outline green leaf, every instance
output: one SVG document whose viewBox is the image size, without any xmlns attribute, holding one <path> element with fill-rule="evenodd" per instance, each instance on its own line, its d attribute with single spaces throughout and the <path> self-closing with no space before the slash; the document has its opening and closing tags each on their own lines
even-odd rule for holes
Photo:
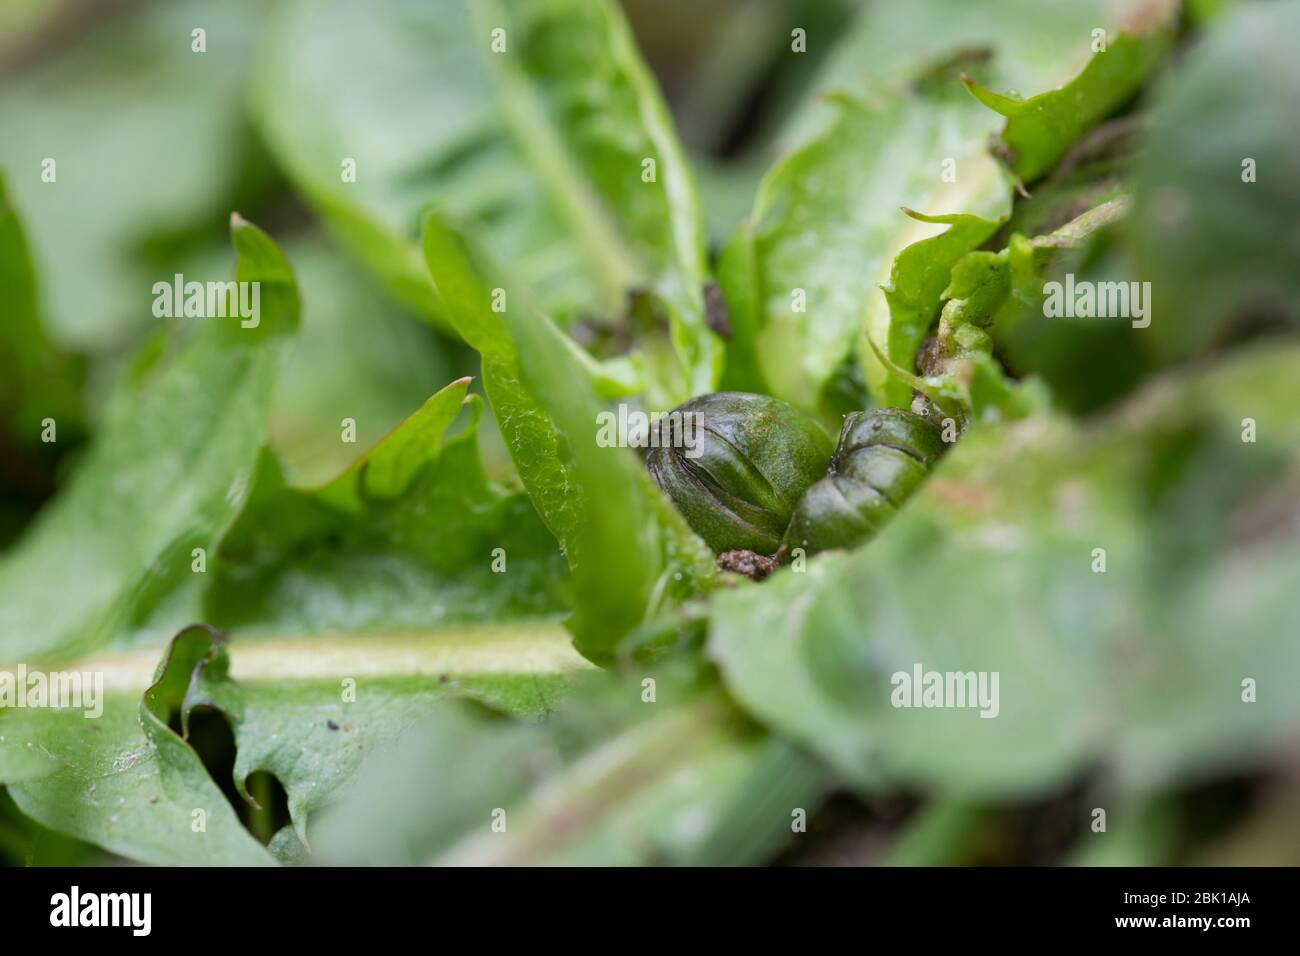
<svg viewBox="0 0 1300 956">
<path fill-rule="evenodd" d="M 703 285 L 707 280 L 702 219 L 695 191 L 664 106 L 616 8 L 589 0 L 504 9 L 498 23 L 490 6 L 459 0 L 433 9 L 415 0 L 401 0 L 376 11 L 371 4 L 349 0 L 323 18 L 309 1 L 281 4 L 252 99 L 257 121 L 275 156 L 338 236 L 399 298 L 449 332 L 457 327 L 441 310 L 417 248 L 422 216 L 432 202 L 473 224 L 484 245 L 562 326 L 582 319 L 610 325 L 623 313 L 627 292 L 652 283 L 666 306 L 686 386 L 674 384 L 673 401 L 683 399 L 692 382 L 702 390 L 711 383 L 719 349 L 704 324 Z M 492 28 L 508 29 L 506 53 L 491 52 Z M 641 161 L 647 157 L 657 160 L 656 182 L 641 182 Z M 356 181 L 345 181 L 343 161 L 356 161 Z"/>
<path fill-rule="evenodd" d="M 261 20 L 258 0 L 233 0 L 216 8 L 199 0 L 181 0 L 124 11 L 79 34 L 59 52 L 7 77 L 0 92 L 0 166 L 8 170 L 10 190 L 26 214 L 31 252 L 42 280 L 43 316 L 56 344 L 86 352 L 120 349 L 156 323 L 141 306 L 150 283 L 174 272 L 172 237 L 183 241 L 193 234 L 220 236 L 225 218 L 265 180 L 265 169 L 243 116 L 243 85 Z M 191 30 L 204 26 L 210 47 L 202 56 L 191 51 Z M 161 257 L 152 254 L 161 241 L 168 246 Z"/>
<path fill-rule="evenodd" d="M 501 107 L 592 265 L 609 301 L 617 301 L 630 287 L 650 280 L 668 307 L 674 345 L 687 373 L 688 391 L 673 397 L 672 405 L 713 388 L 721 359 L 719 344 L 705 322 L 704 287 L 708 280 L 703 215 L 691 173 L 665 104 L 617 5 L 609 0 L 559 0 L 542 4 L 505 0 L 485 0 L 475 7 L 481 36 L 501 28 L 508 39 L 506 50 L 489 58 L 501 83 Z"/>
<path fill-rule="evenodd" d="M 82 391 L 84 372 L 81 361 L 60 353 L 49 340 L 41 320 L 37 284 L 22 223 L 10 199 L 3 173 L 0 169 L 0 302 L 4 303 L 6 320 L 0 327 L 0 447 L 3 451 L 0 478 L 0 548 L 8 544 L 27 520 L 33 504 L 45 494 L 52 483 L 58 453 L 78 445 L 83 429 Z M 51 422 L 62 445 L 40 440 Z"/>
<path fill-rule="evenodd" d="M 80 370 L 64 356 L 60 355 L 49 340 L 41 321 L 37 283 L 22 223 L 9 195 L 4 174 L 0 170 L 0 300 L 5 303 L 7 320 L 0 332 L 0 427 L 10 432 L 14 443 L 24 445 L 36 444 L 42 418 L 52 417 L 72 432 L 80 417 Z"/>
<path fill-rule="evenodd" d="M 304 291 L 302 327 L 277 384 L 271 415 L 270 440 L 291 483 L 301 486 L 319 485 L 335 477 L 350 464 L 357 450 L 376 444 L 439 386 L 474 366 L 469 349 L 452 344 L 409 313 L 389 306 L 379 285 L 344 255 L 318 237 L 288 240 L 284 248 Z M 340 430 L 346 417 L 355 422 L 356 444 L 340 442 Z"/>
<path fill-rule="evenodd" d="M 466 42 L 472 34 L 466 4 L 450 3 L 437 10 L 409 2 L 386 5 L 378 10 L 365 2 L 336 3 L 330 17 L 322 17 L 311 2 L 280 3 L 271 22 L 251 100 L 255 121 L 277 161 L 324 218 L 335 236 L 377 275 L 398 300 L 448 329 L 440 316 L 417 246 L 420 206 L 432 196 L 458 194 L 462 207 L 483 213 L 519 208 L 501 228 L 537 219 L 534 189 L 511 186 L 520 171 L 519 158 L 491 114 L 491 103 L 477 52 Z M 355 162 L 355 182 L 345 182 L 344 163 Z"/>
<path fill-rule="evenodd" d="M 815 408 L 829 379 L 857 344 L 870 383 L 882 390 L 889 380 L 861 339 L 862 320 L 882 344 L 889 339 L 889 301 L 873 287 L 888 287 L 894 259 L 908 246 L 945 232 L 940 223 L 902 217 L 899 205 L 935 214 L 949 212 L 992 220 L 1010 213 L 1010 193 L 1002 173 L 984 146 L 997 121 L 963 94 L 957 74 L 964 68 L 1002 84 L 1034 88 L 1050 87 L 1087 48 L 1088 28 L 1100 18 L 1102 4 L 1082 3 L 1047 7 L 1039 3 L 1017 3 L 997 18 L 950 0 L 928 0 L 918 6 L 870 5 L 831 68 L 827 109 L 800 123 L 799 145 L 773 168 L 761 187 L 751 219 L 731 241 L 720 266 L 736 332 L 728 357 L 728 384 L 742 389 L 768 385 L 773 393 L 803 408 Z M 931 249 L 951 256 L 964 230 Z M 898 293 L 920 305 L 931 296 L 899 287 Z"/>
<path fill-rule="evenodd" d="M 928 85 L 952 85 L 962 69 L 981 70 L 980 63 L 990 59 L 1008 84 L 1021 89 L 1034 89 L 1034 77 L 1057 75 L 1061 71 L 1076 72 L 1088 62 L 1090 30 L 1142 7 L 1141 1 L 1112 5 L 1084 0 L 1005 0 L 998 17 L 991 17 L 986 9 L 958 0 L 929 0 L 914 6 L 856 4 L 856 18 L 842 37 L 826 38 L 815 54 L 825 57 L 825 64 L 813 81 L 811 94 L 819 98 L 838 91 L 860 89 L 867 83 L 877 83 L 885 88 L 902 89 L 920 79 Z M 780 137 L 787 147 L 800 145 L 828 122 L 826 114 L 805 110 L 795 116 Z"/>
<path fill-rule="evenodd" d="M 752 734 L 713 690 L 677 667 L 655 671 L 656 704 L 642 703 L 643 686 L 634 679 L 592 675 L 563 706 L 537 726 L 486 720 L 460 708 L 442 707 L 387 752 L 377 753 L 357 776 L 357 782 L 309 835 L 324 859 L 347 863 L 509 865 L 741 864 L 778 849 L 790 835 L 794 808 L 815 806 L 828 782 L 824 770 L 793 747 Z"/>
<path fill-rule="evenodd" d="M 1295 157 L 1300 153 L 1300 129 L 1278 118 L 1292 112 L 1300 92 L 1300 66 L 1289 43 L 1300 24 L 1300 3 L 1291 1 L 1259 5 L 1246 4 L 1224 15 L 1173 67 L 1154 93 L 1150 130 L 1136 169 L 1136 203 L 1130 244 L 1138 277 L 1150 281 L 1155 304 L 1151 328 L 1144 334 L 1153 352 L 1167 360 L 1185 359 L 1270 323 L 1295 328 L 1300 321 L 1300 271 L 1295 268 L 1295 224 L 1300 214 L 1300 197 L 1296 189 Z"/>
<path fill-rule="evenodd" d="M 567 688 L 571 677 L 589 666 L 571 648 L 559 628 L 484 627 L 391 637 L 369 634 L 351 640 L 335 638 L 307 642 L 284 640 L 239 645 L 228 677 L 224 645 L 214 641 L 211 652 L 218 666 L 206 665 L 184 691 L 185 714 L 198 705 L 214 706 L 230 720 L 237 748 L 233 782 L 244 800 L 256 804 L 248 789 L 249 776 L 261 770 L 273 774 L 285 788 L 294 832 L 305 846 L 310 817 L 347 783 L 372 751 L 383 747 L 431 712 L 435 701 L 449 696 L 466 697 L 500 709 L 530 715 L 544 714 Z M 304 669 L 300 661 L 309 654 L 317 664 Z"/>
<path fill-rule="evenodd" d="M 980 245 L 997 230 L 999 223 L 968 215 L 931 217 L 905 210 L 915 221 L 950 226 L 942 234 L 910 244 L 894 259 L 888 284 L 883 289 L 888 310 L 869 309 L 862 333 L 877 343 L 894 363 L 909 369 L 914 366 L 917 353 L 929 332 L 954 266 L 960 258 Z M 882 403 L 902 408 L 910 407 L 911 387 L 888 374 L 879 361 L 866 363 L 865 369 L 872 392 Z"/>
<path fill-rule="evenodd" d="M 44 825 L 145 863 L 173 865 L 201 862 L 213 865 L 268 865 L 274 861 L 245 829 L 193 750 L 167 726 L 172 711 L 180 708 L 193 674 L 210 649 L 211 635 L 200 627 L 178 634 L 144 698 L 112 694 L 102 701 L 102 713 L 96 716 L 72 709 L 7 709 L 0 713 L 0 779 L 8 780 L 15 802 L 26 813 Z M 43 773 L 14 776 L 14 758 L 25 750 L 38 749 L 44 762 Z"/>
<path fill-rule="evenodd" d="M 0 564 L 0 659 L 8 661 L 88 650 L 105 644 L 149 612 L 166 593 L 191 574 L 192 548 L 213 549 L 217 538 L 237 514 L 249 488 L 284 347 L 298 324 L 298 295 L 289 266 L 274 243 L 256 227 L 233 216 L 231 234 L 237 257 L 236 280 L 260 283 L 260 322 L 246 329 L 239 318 L 209 319 L 179 357 L 131 400 L 116 408 L 66 489 Z"/>
<path fill-rule="evenodd" d="M 942 306 L 934 350 L 945 370 L 940 377 L 974 417 L 982 417 L 984 409 L 995 408 L 1005 414 L 1024 407 L 1022 389 L 1014 388 L 991 356 L 995 345 L 999 360 L 1018 376 L 1040 375 L 1059 406 L 1080 411 L 1093 409 L 1131 390 L 1148 369 L 1132 320 L 1124 316 L 1106 318 L 1049 316 L 1045 306 L 1049 281 L 1077 271 L 1080 282 L 1098 282 L 1130 277 L 1109 274 L 1110 262 L 1094 262 L 1118 224 L 1125 222 L 1133 205 L 1127 195 L 1100 203 L 1054 231 L 1030 238 L 1013 233 L 1001 252 L 979 250 L 965 255 L 953 267 L 948 287 L 942 292 Z"/>
<path fill-rule="evenodd" d="M 486 391 L 520 475 L 539 514 L 560 542 L 571 569 L 576 609 L 571 623 L 580 651 L 594 659 L 606 658 L 620 639 L 646 617 L 697 590 L 712 573 L 712 557 L 650 481 L 638 459 L 628 449 L 597 446 L 598 413 L 603 410 L 590 371 L 579 356 L 581 351 L 546 318 L 531 310 L 523 290 L 488 276 L 494 274 L 456 228 L 435 211 L 426 220 L 424 245 L 427 264 L 444 307 L 466 341 L 481 353 Z"/>
<path fill-rule="evenodd" d="M 368 501 L 395 497 L 405 491 L 418 472 L 430 461 L 440 456 L 448 430 L 470 400 L 468 394 L 470 378 L 462 378 L 451 383 L 428 399 L 417 411 L 408 417 L 381 442 L 354 461 L 346 471 L 321 489 L 319 493 L 322 500 L 353 511 L 363 508 Z M 472 427 L 467 435 L 472 439 Z"/>
<path fill-rule="evenodd" d="M 1008 120 L 1001 137 L 1004 154 L 1012 171 L 1022 183 L 1031 183 L 1052 169 L 1081 135 L 1133 97 L 1156 65 L 1160 63 L 1172 44 L 1178 3 L 1151 3 L 1151 10 L 1145 12 L 1146 22 L 1137 30 L 1105 38 L 1106 48 L 1097 51 L 1085 69 L 1070 82 L 1026 99 L 996 93 L 966 76 L 962 79 L 976 99 Z"/>
<path fill-rule="evenodd" d="M 114 651 L 76 662 L 75 670 L 104 677 L 103 715 L 88 721 L 79 709 L 5 709 L 0 712 L 0 775 L 24 812 L 51 828 L 83 838 L 136 861 L 158 864 L 267 864 L 272 859 L 249 833 L 182 735 L 194 707 L 215 707 L 229 723 L 236 739 L 235 788 L 252 805 L 247 780 L 257 770 L 273 774 L 286 789 L 295 839 L 279 838 L 278 852 L 304 839 L 310 818 L 351 778 L 366 756 L 433 712 L 436 700 L 462 696 L 501 710 L 535 716 L 548 712 L 576 674 L 589 667 L 573 650 L 563 629 L 534 625 L 523 627 L 488 626 L 403 634 L 242 640 L 230 647 L 208 627 L 188 627 L 174 638 L 152 683 L 148 676 L 158 655 L 147 649 Z M 206 830 L 193 829 L 196 808 L 205 811 Z"/>
<path fill-rule="evenodd" d="M 128 858 L 158 865 L 264 865 L 274 862 L 245 829 L 192 750 L 185 746 L 156 750 L 142 730 L 136 704 L 131 698 L 109 697 L 92 733 L 80 711 L 6 711 L 0 723 L 0 776 L 7 776 L 11 752 L 36 741 L 55 767 L 41 777 L 10 784 L 10 792 L 20 809 L 46 827 L 79 837 Z M 206 831 L 193 831 L 194 810 L 206 813 Z"/>
<path fill-rule="evenodd" d="M 287 487 L 273 456 L 264 456 L 248 505 L 223 540 L 204 602 L 203 619 L 241 634 L 297 635 L 336 632 L 375 635 L 429 631 L 441 626 L 522 618 L 551 619 L 566 608 L 564 562 L 525 494 L 497 488 L 488 481 L 479 462 L 475 427 L 482 400 L 467 394 L 470 379 L 460 379 L 444 388 L 337 478 L 318 488 Z M 467 404 L 471 412 L 469 425 L 452 437 L 447 432 Z"/>
<path fill-rule="evenodd" d="M 0 786 L 0 865 L 13 866 L 59 866 L 98 865 L 103 863 L 106 853 L 93 845 L 59 833 L 39 824 L 19 811 L 11 796 Z"/>
<path fill-rule="evenodd" d="M 1043 416 L 1015 425 L 985 425 L 963 439 L 894 523 L 866 550 L 810 561 L 806 573 L 779 572 L 763 584 L 720 593 L 712 602 L 709 647 L 729 688 L 749 713 L 818 753 L 865 789 L 930 788 L 956 796 L 1025 797 L 1098 765 L 1118 787 L 1147 791 L 1249 765 L 1280 745 L 1300 727 L 1300 701 L 1287 691 L 1300 677 L 1288 634 L 1300 548 L 1292 518 L 1300 416 L 1281 396 L 1294 392 L 1295 346 L 1243 354 L 1214 369 L 1159 383 L 1112 416 L 1091 426 Z M 997 717 L 983 720 L 979 708 L 904 708 L 891 705 L 898 675 L 919 667 L 924 671 L 999 674 Z M 1259 422 L 1258 442 L 1242 442 L 1242 419 Z M 1259 683 L 1257 702 L 1243 701 L 1244 679 Z M 1103 547 L 1106 573 L 1093 572 Z"/>
<path fill-rule="evenodd" d="M 733 308 L 734 350 L 752 347 L 755 354 L 727 360 L 757 369 L 773 394 L 805 409 L 816 409 L 821 388 L 856 342 L 868 296 L 863 278 L 879 274 L 882 284 L 895 254 L 911 243 L 940 231 L 930 224 L 901 243 L 893 242 L 902 230 L 889 226 L 901 203 L 925 209 L 934 203 L 942 158 L 970 155 L 962 185 L 972 191 L 942 206 L 969 209 L 975 215 L 997 218 L 1010 208 L 994 163 L 977 151 L 988 131 L 978 115 L 950 96 L 936 103 L 915 92 L 869 104 L 840 99 L 838 119 L 825 133 L 782 161 L 764 180 L 751 221 L 728 245 L 721 270 Z"/>
</svg>

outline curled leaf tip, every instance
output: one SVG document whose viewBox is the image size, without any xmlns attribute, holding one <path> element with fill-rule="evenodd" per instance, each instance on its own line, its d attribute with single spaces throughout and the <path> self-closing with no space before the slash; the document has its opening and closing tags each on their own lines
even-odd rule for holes
<svg viewBox="0 0 1300 956">
<path fill-rule="evenodd" d="M 952 225 L 957 219 L 959 214 L 930 215 L 905 206 L 900 208 L 902 212 L 914 221 L 931 224 L 942 225 Z"/>
</svg>

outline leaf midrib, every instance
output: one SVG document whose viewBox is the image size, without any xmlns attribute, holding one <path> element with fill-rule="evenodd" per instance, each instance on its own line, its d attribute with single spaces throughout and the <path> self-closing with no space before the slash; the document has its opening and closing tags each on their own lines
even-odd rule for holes
<svg viewBox="0 0 1300 956">
<path fill-rule="evenodd" d="M 571 635 L 554 621 L 531 621 L 500 625 L 481 625 L 414 632 L 255 636 L 234 640 L 228 645 L 232 679 L 244 682 L 291 682 L 350 677 L 382 678 L 548 674 L 577 673 L 595 667 L 573 649 Z M 99 653 L 57 666 L 60 671 L 103 672 L 106 693 L 142 692 L 149 686 L 163 650 L 156 648 L 141 648 Z"/>
</svg>

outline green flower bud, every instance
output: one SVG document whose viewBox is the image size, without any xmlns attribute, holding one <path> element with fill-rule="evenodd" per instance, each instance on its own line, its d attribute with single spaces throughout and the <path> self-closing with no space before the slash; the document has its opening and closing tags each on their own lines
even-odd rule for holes
<svg viewBox="0 0 1300 956">
<path fill-rule="evenodd" d="M 685 403 L 660 422 L 689 422 L 681 433 L 694 439 L 690 443 L 666 441 L 662 432 L 647 454 L 647 468 L 658 485 L 669 495 L 686 520 L 714 551 L 745 550 L 772 555 L 780 544 L 803 491 L 824 476 L 834 448 L 829 437 L 812 418 L 778 399 L 746 393 L 726 392 L 702 396 Z"/>
<path fill-rule="evenodd" d="M 832 455 L 830 440 L 813 419 L 777 399 L 742 393 L 719 393 L 694 399 L 659 421 L 647 463 L 654 480 L 667 492 L 690 525 L 722 558 L 722 566 L 759 579 L 799 548 L 808 554 L 835 548 L 853 548 L 870 539 L 892 518 L 921 483 L 946 448 L 940 431 L 929 419 L 892 407 L 849 414 Z"/>
<path fill-rule="evenodd" d="M 908 411 L 887 408 L 849 414 L 846 419 L 826 476 L 808 488 L 794 511 L 782 542 L 782 556 L 799 547 L 810 553 L 835 548 L 849 548 L 868 540 L 891 518 L 924 479 L 945 448 L 940 430 L 929 421 Z"/>
</svg>

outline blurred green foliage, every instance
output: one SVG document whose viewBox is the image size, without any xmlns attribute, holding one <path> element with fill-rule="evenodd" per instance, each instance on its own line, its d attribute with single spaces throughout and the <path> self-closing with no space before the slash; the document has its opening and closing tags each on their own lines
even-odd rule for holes
<svg viewBox="0 0 1300 956">
<path fill-rule="evenodd" d="M 1298 820 L 1285 750 L 1300 725 L 1291 589 L 1300 565 L 1297 239 L 1300 157 L 1294 122 L 1300 2 L 912 2 L 554 0 L 427 3 L 20 0 L 0 7 L 0 662 L 87 667 L 106 676 L 103 719 L 65 708 L 0 709 L 0 859 L 14 864 L 347 862 L 595 863 L 1275 861 Z M 630 450 L 592 443 L 594 416 L 617 403 L 657 411 L 724 385 L 784 397 L 827 421 L 871 403 L 952 411 L 968 434 L 872 546 L 818 556 L 759 585 L 724 575 Z M 999 718 L 889 706 L 890 675 L 916 666 L 1000 674 Z M 226 280 L 263 282 L 261 327 L 155 316 L 154 282 Z M 1047 316 L 1046 282 L 1150 282 L 1151 323 Z M 1092 805 L 1112 807 L 1112 833 L 1087 830 Z M 1017 842 L 1022 819 L 1064 836 Z"/>
</svg>

